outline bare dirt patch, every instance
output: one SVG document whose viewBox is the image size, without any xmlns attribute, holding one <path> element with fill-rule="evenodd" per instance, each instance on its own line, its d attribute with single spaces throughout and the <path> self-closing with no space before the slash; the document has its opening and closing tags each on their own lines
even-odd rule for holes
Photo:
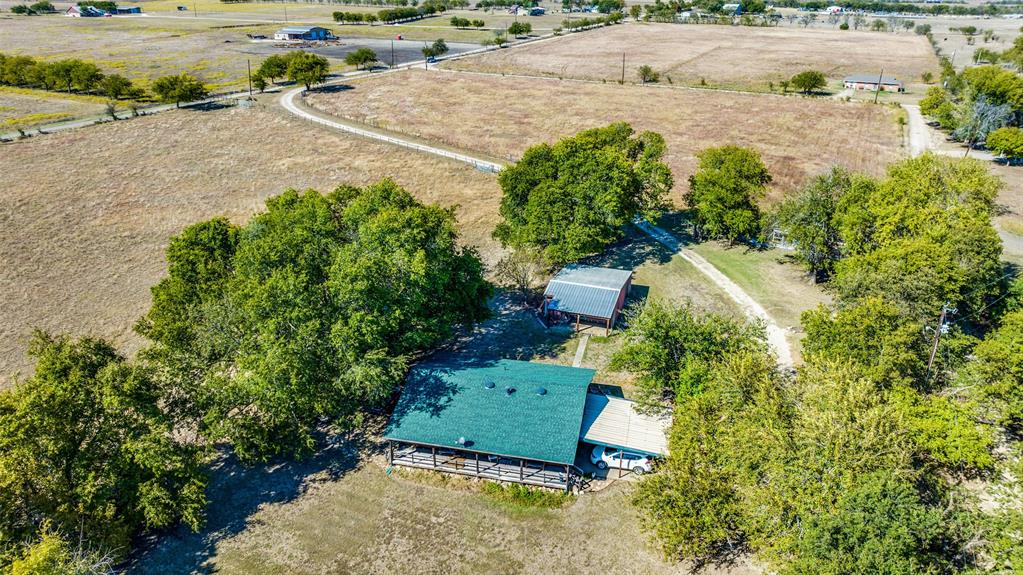
<svg viewBox="0 0 1023 575">
<path fill-rule="evenodd" d="M 621 78 L 623 54 L 625 58 L 625 82 L 639 82 L 637 68 L 647 64 L 662 74 L 662 80 L 694 86 L 705 82 L 708 86 L 739 89 L 768 90 L 768 82 L 778 82 L 808 68 L 818 69 L 834 80 L 855 73 L 877 73 L 883 66 L 887 75 L 917 79 L 924 70 L 937 71 L 937 60 L 926 38 L 912 34 L 889 34 L 788 27 L 763 28 L 740 26 L 652 24 L 630 23 L 590 32 L 571 34 L 555 41 L 543 42 L 513 50 L 499 51 L 449 64 L 452 68 L 501 73 L 539 75 L 618 82 Z"/>
<path fill-rule="evenodd" d="M 23 350 L 32 327 L 112 338 L 130 353 L 142 343 L 131 331 L 132 323 L 149 307 L 149 288 L 165 273 L 164 249 L 169 237 L 193 222 L 223 215 L 239 222 L 262 209 L 265 199 L 290 187 L 328 191 L 343 183 L 362 185 L 390 176 L 425 202 L 458 207 L 456 212 L 465 242 L 480 246 L 486 260 L 493 261 L 499 249 L 490 238 L 500 194 L 495 178 L 464 165 L 328 131 L 297 120 L 267 101 L 252 108 L 211 112 L 177 111 L 0 145 L 7 185 L 0 190 L 0 373 L 0 387 L 13 371 L 29 367 Z"/>
<path fill-rule="evenodd" d="M 696 164 L 695 153 L 705 148 L 731 143 L 758 148 L 775 178 L 773 198 L 834 164 L 879 176 L 886 164 L 902 156 L 902 135 L 893 108 L 821 99 L 734 93 L 718 91 L 618 85 L 539 78 L 506 77 L 462 72 L 412 70 L 352 81 L 349 90 L 310 94 L 305 101 L 327 113 L 382 128 L 431 140 L 450 146 L 514 160 L 529 146 L 541 142 L 552 142 L 581 130 L 619 121 L 629 122 L 638 130 L 655 130 L 664 136 L 668 144 L 667 160 L 675 174 L 677 200 Z"/>
</svg>

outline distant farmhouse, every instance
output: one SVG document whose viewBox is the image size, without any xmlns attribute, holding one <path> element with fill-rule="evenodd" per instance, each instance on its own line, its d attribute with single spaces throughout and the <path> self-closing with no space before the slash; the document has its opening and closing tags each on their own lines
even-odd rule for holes
<svg viewBox="0 0 1023 575">
<path fill-rule="evenodd" d="M 848 75 L 844 80 L 844 87 L 859 90 L 865 90 L 876 91 L 880 87 L 880 91 L 887 91 L 904 92 L 904 83 L 891 76 L 882 76 L 866 74 Z"/>
<path fill-rule="evenodd" d="M 600 325 L 609 333 L 623 307 L 631 286 L 632 271 L 572 264 L 559 271 L 549 283 L 544 293 L 544 298 L 541 308 L 541 315 L 548 324 L 565 319 L 574 319 L 577 331 L 583 321 Z"/>
<path fill-rule="evenodd" d="M 67 9 L 64 14 L 68 17 L 102 17 L 110 15 L 105 11 L 90 5 L 80 7 L 76 5 L 73 5 Z"/>
<path fill-rule="evenodd" d="M 576 464 L 581 441 L 596 446 L 652 456 L 663 456 L 669 452 L 665 435 L 669 419 L 639 413 L 631 401 L 589 392 L 595 370 L 512 360 L 467 359 L 437 360 L 413 369 L 383 435 L 388 442 L 389 464 L 571 491 L 582 473 Z"/>
<path fill-rule="evenodd" d="M 331 31 L 325 28 L 316 26 L 294 26 L 283 28 L 274 33 L 274 40 L 301 40 L 312 41 L 333 39 L 334 37 Z"/>
</svg>

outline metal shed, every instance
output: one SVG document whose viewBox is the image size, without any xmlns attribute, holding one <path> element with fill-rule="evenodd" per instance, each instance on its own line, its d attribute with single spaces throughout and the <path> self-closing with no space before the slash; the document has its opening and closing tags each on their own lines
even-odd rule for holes
<svg viewBox="0 0 1023 575">
<path fill-rule="evenodd" d="M 591 444 L 642 453 L 651 456 L 666 456 L 668 452 L 667 431 L 670 424 L 670 418 L 644 414 L 637 411 L 635 402 L 622 398 L 593 393 L 588 393 L 586 399 L 583 421 L 580 432 L 580 440 Z"/>
<path fill-rule="evenodd" d="M 274 35 L 274 40 L 325 40 L 333 38 L 332 32 L 326 28 L 315 26 L 293 26 L 280 29 Z"/>
<path fill-rule="evenodd" d="M 604 325 L 608 334 L 623 306 L 631 285 L 632 271 L 573 264 L 559 271 L 549 283 L 544 293 L 544 300 L 541 310 L 546 320 L 553 314 L 564 314 L 575 317 L 577 330 L 582 319 L 594 321 Z"/>
<path fill-rule="evenodd" d="M 578 471 L 574 466 L 589 384 L 595 370 L 509 360 L 450 359 L 419 366 L 411 372 L 383 436 L 388 442 L 388 461 L 394 465 L 429 469 L 489 479 L 570 490 Z"/>
</svg>

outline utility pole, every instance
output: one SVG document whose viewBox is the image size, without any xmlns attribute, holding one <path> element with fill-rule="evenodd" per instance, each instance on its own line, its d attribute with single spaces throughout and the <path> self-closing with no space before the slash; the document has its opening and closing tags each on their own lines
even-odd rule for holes
<svg viewBox="0 0 1023 575">
<path fill-rule="evenodd" d="M 284 15 L 284 22 L 286 23 L 288 22 L 287 11 L 286 2 L 283 3 Z"/>
<path fill-rule="evenodd" d="M 199 17 L 198 16 L 197 5 L 197 1 L 194 1 L 193 4 L 193 13 L 195 18 Z"/>
<path fill-rule="evenodd" d="M 394 50 L 394 41 L 395 40 L 391 39 L 391 66 L 389 67 L 393 68 L 394 66 L 395 61 Z"/>
<path fill-rule="evenodd" d="M 252 96 L 252 91 L 251 68 L 251 60 L 247 58 L 248 80 L 248 91 L 250 100 Z"/>
<path fill-rule="evenodd" d="M 627 53 L 623 52 L 622 61 L 622 71 L 620 84 L 624 86 L 625 74 L 626 54 Z"/>
<path fill-rule="evenodd" d="M 935 335 L 927 366 L 925 381 L 929 381 L 932 366 L 935 359 L 945 321 L 946 315 L 950 309 L 947 301 L 943 306 L 937 326 L 935 330 Z"/>
<path fill-rule="evenodd" d="M 879 94 L 881 90 L 884 68 L 882 67 L 879 75 L 878 80 L 877 86 L 875 92 L 874 104 L 877 104 Z"/>
</svg>

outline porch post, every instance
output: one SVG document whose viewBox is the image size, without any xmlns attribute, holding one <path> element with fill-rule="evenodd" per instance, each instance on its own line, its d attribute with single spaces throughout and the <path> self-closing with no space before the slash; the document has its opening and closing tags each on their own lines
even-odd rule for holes
<svg viewBox="0 0 1023 575">
<path fill-rule="evenodd" d="M 565 486 L 566 493 L 570 493 L 571 491 L 572 477 L 570 471 L 569 465 L 565 464 L 566 482 L 566 488 Z"/>
<path fill-rule="evenodd" d="M 524 460 L 520 459 L 520 483 L 524 481 Z"/>
<path fill-rule="evenodd" d="M 479 453 L 475 451 L 475 471 L 477 478 L 479 475 L 479 471 L 480 473 L 479 466 Z"/>
<path fill-rule="evenodd" d="M 388 461 L 389 465 L 393 465 L 393 456 L 394 452 L 393 447 L 393 442 L 389 440 L 388 443 Z"/>
<path fill-rule="evenodd" d="M 432 446 L 431 445 L 432 460 L 432 464 L 435 469 L 437 468 L 436 452 L 436 448 Z"/>
</svg>

